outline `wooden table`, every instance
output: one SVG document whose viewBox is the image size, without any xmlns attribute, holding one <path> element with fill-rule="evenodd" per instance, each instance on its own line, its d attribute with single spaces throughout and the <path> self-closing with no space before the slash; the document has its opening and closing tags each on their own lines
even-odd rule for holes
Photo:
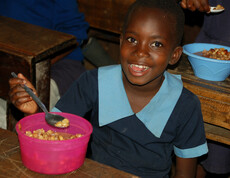
<svg viewBox="0 0 230 178">
<path fill-rule="evenodd" d="M 77 45 L 76 38 L 72 35 L 52 30 L 51 30 L 27 23 L 9 18 L 0 16 L 0 98 L 6 100 L 10 99 L 8 97 L 9 87 L 8 80 L 12 77 L 11 74 L 12 70 L 16 73 L 23 73 L 33 84 L 36 88 L 39 97 L 44 104 L 49 108 L 50 86 L 50 70 L 51 62 L 61 58 L 71 52 Z M 11 107 L 7 106 L 8 110 L 7 128 L 11 131 L 14 127 L 14 121 L 19 119 L 24 116 L 19 112 L 13 116 L 12 114 L 16 112 L 9 112 L 15 107 Z"/>
<path fill-rule="evenodd" d="M 50 66 L 51 60 L 55 59 L 59 56 L 66 54 L 76 48 L 77 44 L 76 38 L 72 35 L 52 30 L 51 30 L 27 23 L 2 16 L 0 16 L 0 97 L 4 99 L 8 99 L 9 86 L 8 83 L 9 78 L 12 77 L 10 74 L 12 70 L 16 73 L 21 72 L 33 83 L 37 90 L 39 97 L 48 108 L 49 102 L 49 95 L 50 73 Z"/>
<path fill-rule="evenodd" d="M 14 178 L 25 178 L 43 178 L 47 177 L 52 178 L 61 177 L 92 178 L 136 178 L 138 177 L 130 174 L 116 169 L 94 161 L 86 158 L 84 163 L 79 169 L 69 173 L 60 175 L 49 175 L 41 174 L 31 171 L 24 166 L 21 160 L 20 153 L 20 149 L 18 139 L 16 133 L 6 130 L 0 129 L 0 177 L 3 178 L 9 178 L 7 177 Z"/>
<path fill-rule="evenodd" d="M 101 1 L 95 0 L 78 0 L 79 8 L 79 10 L 85 14 L 85 18 L 88 23 L 89 21 L 89 23 L 91 27 L 111 32 L 115 33 L 119 33 L 121 32 L 124 19 L 124 17 L 128 9 L 128 7 L 136 0 L 99 0 Z"/>
</svg>

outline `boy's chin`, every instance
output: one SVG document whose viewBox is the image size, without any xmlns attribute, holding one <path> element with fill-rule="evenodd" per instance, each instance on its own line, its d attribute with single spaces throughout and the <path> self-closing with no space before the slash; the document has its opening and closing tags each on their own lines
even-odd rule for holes
<svg viewBox="0 0 230 178">
<path fill-rule="evenodd" d="M 147 84 L 148 83 L 150 82 L 144 83 L 143 84 L 143 80 L 139 78 L 139 79 L 138 81 L 138 77 L 134 77 L 130 74 L 127 75 L 124 71 L 125 70 L 122 70 L 123 74 L 123 80 L 126 80 L 123 82 L 126 82 L 132 85 L 137 86 L 143 86 Z"/>
<path fill-rule="evenodd" d="M 144 82 L 143 80 L 139 81 L 136 79 L 130 79 L 127 77 L 125 78 L 128 83 L 134 86 L 141 86 L 139 87 L 144 86 L 151 82 L 152 81 Z"/>
</svg>

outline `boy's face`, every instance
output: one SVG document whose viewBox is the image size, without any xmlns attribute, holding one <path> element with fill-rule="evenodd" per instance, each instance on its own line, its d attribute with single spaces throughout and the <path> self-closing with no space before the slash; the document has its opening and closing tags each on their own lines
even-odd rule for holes
<svg viewBox="0 0 230 178">
<path fill-rule="evenodd" d="M 125 32 L 121 37 L 121 43 L 120 47 L 121 57 L 121 63 L 123 70 L 124 74 L 130 83 L 138 85 L 144 85 L 152 81 L 156 81 L 161 78 L 168 64 L 175 64 L 179 59 L 182 52 L 182 47 L 176 47 L 175 40 L 176 40 L 175 33 L 175 19 L 166 14 L 160 9 L 155 9 L 145 8 L 141 7 L 132 14 L 128 22 Z"/>
</svg>

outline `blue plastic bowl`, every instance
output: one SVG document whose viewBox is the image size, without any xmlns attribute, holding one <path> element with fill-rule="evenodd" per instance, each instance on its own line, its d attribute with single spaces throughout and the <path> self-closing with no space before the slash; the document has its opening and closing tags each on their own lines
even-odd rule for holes
<svg viewBox="0 0 230 178">
<path fill-rule="evenodd" d="M 183 51 L 187 56 L 188 54 L 188 59 L 193 69 L 195 76 L 199 77 L 199 78 L 211 81 L 224 81 L 230 74 L 230 60 L 221 60 L 208 58 L 204 57 L 194 54 L 194 53 L 203 51 L 204 49 L 209 50 L 212 48 L 224 48 L 230 51 L 230 47 L 220 45 L 205 43 L 191 43 L 193 44 L 188 44 L 183 46 Z"/>
</svg>

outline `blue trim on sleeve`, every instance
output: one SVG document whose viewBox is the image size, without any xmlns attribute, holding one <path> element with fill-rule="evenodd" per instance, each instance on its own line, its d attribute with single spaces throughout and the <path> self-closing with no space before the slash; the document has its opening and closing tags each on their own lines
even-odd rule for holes
<svg viewBox="0 0 230 178">
<path fill-rule="evenodd" d="M 203 144 L 193 148 L 186 149 L 182 149 L 178 148 L 175 146 L 174 147 L 174 151 L 177 156 L 183 158 L 191 158 L 198 157 L 207 153 L 208 151 L 207 142 Z"/>
</svg>

